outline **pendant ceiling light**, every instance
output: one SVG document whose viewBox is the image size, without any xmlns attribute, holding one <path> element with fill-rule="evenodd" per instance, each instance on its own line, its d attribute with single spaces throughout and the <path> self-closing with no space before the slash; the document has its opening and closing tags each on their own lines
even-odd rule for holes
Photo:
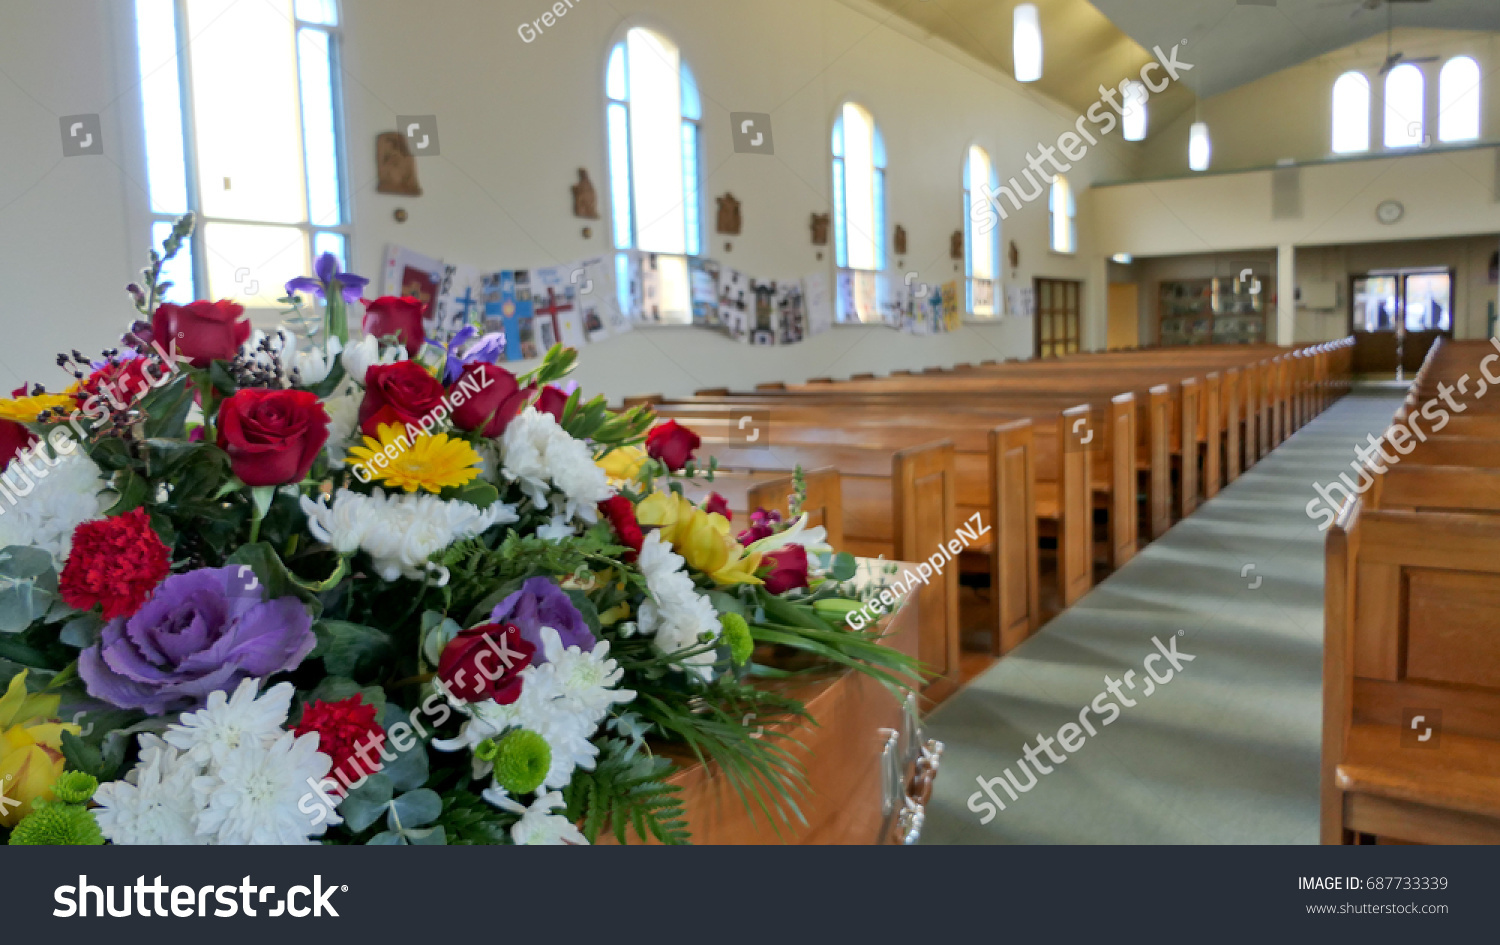
<svg viewBox="0 0 1500 945">
<path fill-rule="evenodd" d="M 1206 171 L 1210 165 L 1211 151 L 1211 143 L 1207 124 L 1201 121 L 1195 121 L 1190 128 L 1189 153 L 1189 167 L 1196 172 Z"/>
<path fill-rule="evenodd" d="M 1014 75 L 1018 82 L 1033 82 L 1039 80 L 1042 74 L 1043 48 L 1038 11 L 1035 4 L 1025 3 L 1015 6 L 1013 24 L 1013 49 Z"/>
</svg>

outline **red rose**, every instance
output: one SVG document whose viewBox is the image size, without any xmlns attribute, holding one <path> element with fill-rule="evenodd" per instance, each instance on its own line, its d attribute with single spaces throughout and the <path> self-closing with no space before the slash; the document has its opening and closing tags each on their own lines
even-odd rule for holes
<svg viewBox="0 0 1500 945">
<path fill-rule="evenodd" d="M 244 389 L 225 400 L 217 412 L 218 445 L 228 453 L 234 474 L 249 486 L 272 486 L 299 482 L 304 479 L 327 440 L 330 419 L 318 397 L 306 391 L 255 389 Z"/>
<path fill-rule="evenodd" d="M 764 586 L 770 594 L 779 595 L 791 590 L 808 587 L 808 562 L 805 548 L 797 544 L 790 544 L 779 550 L 767 553 L 763 558 L 763 566 L 768 563 L 771 569 L 764 577 Z"/>
<path fill-rule="evenodd" d="M 100 603 L 106 620 L 133 616 L 170 571 L 170 552 L 152 527 L 145 509 L 139 507 L 123 515 L 81 523 L 74 530 L 70 551 L 59 580 L 58 591 L 64 602 L 79 610 L 88 610 Z"/>
<path fill-rule="evenodd" d="M 24 449 L 32 443 L 34 439 L 33 435 L 25 426 L 18 422 L 0 419 L 0 471 L 4 470 L 20 451 Z"/>
<path fill-rule="evenodd" d="M 633 559 L 635 553 L 641 550 L 644 540 L 644 536 L 636 517 L 633 505 L 627 497 L 616 495 L 598 504 L 598 508 L 608 521 L 623 544 L 632 549 L 632 553 L 627 560 Z"/>
<path fill-rule="evenodd" d="M 542 390 L 535 403 L 536 409 L 540 412 L 551 414 L 561 425 L 563 418 L 564 410 L 570 395 L 554 385 L 547 385 Z"/>
<path fill-rule="evenodd" d="M 519 697 L 522 689 L 521 672 L 530 665 L 536 648 L 522 637 L 520 629 L 513 625 L 489 624 L 462 631 L 446 645 L 440 656 L 438 677 L 453 697 L 470 703 L 492 700 L 501 705 L 513 704 Z"/>
<path fill-rule="evenodd" d="M 404 344 L 409 356 L 415 357 L 425 341 L 424 323 L 425 307 L 419 300 L 407 297 L 387 296 L 372 300 L 362 300 L 366 310 L 363 321 L 364 334 L 380 338 L 395 336 Z"/>
<path fill-rule="evenodd" d="M 437 412 L 446 394 L 441 383 L 414 361 L 402 361 L 393 364 L 371 366 L 367 372 L 365 393 L 359 412 L 360 429 L 365 435 L 378 438 L 379 424 L 420 424 L 421 418 Z"/>
<path fill-rule="evenodd" d="M 710 514 L 719 514 L 732 523 L 732 513 L 725 498 L 717 492 L 713 492 L 702 506 L 704 511 Z"/>
<path fill-rule="evenodd" d="M 651 429 L 647 435 L 646 444 L 648 454 L 653 458 L 661 460 L 670 470 L 677 471 L 683 468 L 692 457 L 692 453 L 701 445 L 701 438 L 689 429 L 680 425 L 674 420 L 668 420 Z"/>
<path fill-rule="evenodd" d="M 467 432 L 476 432 L 491 438 L 500 436 L 521 409 L 534 390 L 534 385 L 522 389 L 512 372 L 493 364 L 474 362 L 466 365 L 454 388 L 454 399 L 457 400 L 461 392 L 464 399 L 453 408 L 452 419 L 456 427 Z"/>
<path fill-rule="evenodd" d="M 184 306 L 165 303 L 160 305 L 153 316 L 152 327 L 154 336 L 166 350 L 172 350 L 190 359 L 193 366 L 201 368 L 208 367 L 213 360 L 232 360 L 250 335 L 251 328 L 248 320 L 239 320 L 244 311 L 243 305 L 227 300 L 215 301 L 196 301 Z"/>
</svg>

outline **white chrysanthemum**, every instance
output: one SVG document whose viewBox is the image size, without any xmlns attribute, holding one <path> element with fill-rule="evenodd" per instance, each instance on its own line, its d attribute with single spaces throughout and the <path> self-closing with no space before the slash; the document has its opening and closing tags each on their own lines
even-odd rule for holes
<svg viewBox="0 0 1500 945">
<path fill-rule="evenodd" d="M 363 387 L 369 368 L 378 364 L 389 364 L 408 359 L 408 354 L 403 345 L 389 346 L 382 353 L 378 337 L 366 335 L 357 342 L 353 342 L 343 349 L 341 359 L 347 374 Z"/>
<path fill-rule="evenodd" d="M 329 436 L 325 448 L 332 468 L 343 468 L 347 459 L 347 450 L 359 426 L 358 417 L 362 395 L 352 383 L 344 383 L 338 392 L 324 401 L 324 407 L 330 418 L 328 425 Z"/>
<path fill-rule="evenodd" d="M 195 822 L 200 806 L 191 785 L 200 773 L 200 767 L 155 736 L 141 735 L 139 761 L 124 780 L 105 783 L 96 790 L 93 800 L 99 805 L 94 814 L 103 835 L 117 845 L 188 845 L 209 843 L 208 838 L 197 835 Z"/>
<path fill-rule="evenodd" d="M 484 792 L 485 798 L 503 809 L 522 815 L 520 820 L 511 828 L 512 841 L 517 845 L 588 845 L 588 841 L 570 820 L 552 812 L 565 806 L 561 793 L 554 791 L 537 797 L 529 808 L 511 799 L 502 792 L 495 793 L 491 790 Z"/>
<path fill-rule="evenodd" d="M 661 653 L 668 654 L 698 646 L 706 635 L 711 640 L 717 640 L 721 632 L 719 617 L 711 601 L 698 592 L 686 570 L 684 559 L 672 551 L 670 545 L 661 540 L 660 531 L 653 530 L 646 538 L 636 564 L 646 579 L 651 598 L 643 602 L 638 613 L 638 628 L 643 633 L 654 636 L 653 644 Z M 715 659 L 713 651 L 706 651 L 688 658 L 685 662 L 706 679 L 709 675 Z"/>
<path fill-rule="evenodd" d="M 514 507 L 498 502 L 483 510 L 472 504 L 425 494 L 385 494 L 379 487 L 368 496 L 345 489 L 338 490 L 330 506 L 325 496 L 316 501 L 304 496 L 300 502 L 313 536 L 343 554 L 351 554 L 360 549 L 371 555 L 378 573 L 388 581 L 403 576 L 418 580 L 429 572 L 437 574 L 439 585 L 446 583 L 447 571 L 428 560 L 458 540 L 476 536 L 493 525 L 518 521 Z"/>
<path fill-rule="evenodd" d="M 181 714 L 179 723 L 169 726 L 163 737 L 167 744 L 186 753 L 196 764 L 203 765 L 223 758 L 225 753 L 246 744 L 263 744 L 281 737 L 295 689 L 291 683 L 279 683 L 257 698 L 259 680 L 247 679 L 240 682 L 232 697 L 218 690 L 210 694 L 205 708 Z"/>
<path fill-rule="evenodd" d="M 538 527 L 535 532 L 536 537 L 547 541 L 558 542 L 574 536 L 577 531 L 569 519 L 562 515 L 554 515 L 547 524 Z"/>
<path fill-rule="evenodd" d="M 516 483 L 537 509 L 549 508 L 568 519 L 580 519 L 592 525 L 597 519 L 597 505 L 612 495 L 605 473 L 595 462 L 587 444 L 568 435 L 550 414 L 528 407 L 508 425 L 501 439 L 503 462 L 501 471 L 503 478 Z"/>
<path fill-rule="evenodd" d="M 317 784 L 329 773 L 332 759 L 318 751 L 319 735 L 312 732 L 299 737 L 288 732 L 269 742 L 244 743 L 224 753 L 213 772 L 194 778 L 191 788 L 202 806 L 197 819 L 197 833 L 220 845 L 287 845 L 312 843 L 310 837 L 321 836 L 329 825 L 343 822 L 339 814 L 320 806 L 317 823 L 298 807 L 300 800 L 307 795 L 309 784 Z"/>
<path fill-rule="evenodd" d="M 12 545 L 33 546 L 48 552 L 60 571 L 70 551 L 73 532 L 79 524 L 103 517 L 114 499 L 106 490 L 99 467 L 76 444 L 73 452 L 53 457 L 46 448 L 24 451 L 15 457 L 0 477 L 0 484 L 15 497 L 14 504 L 0 513 L 0 548 Z"/>
<path fill-rule="evenodd" d="M 433 741 L 433 747 L 446 751 L 473 750 L 484 740 L 497 738 L 515 727 L 535 732 L 548 743 L 552 762 L 542 784 L 545 789 L 566 787 L 576 769 L 593 770 L 599 752 L 591 740 L 614 705 L 630 703 L 637 693 L 616 688 L 624 672 L 608 655 L 610 643 L 600 640 L 589 653 L 578 647 L 564 647 L 555 628 L 543 627 L 541 633 L 547 661 L 523 669 L 521 694 L 516 702 L 506 707 L 489 700 L 477 703 L 455 703 L 469 716 L 454 739 Z M 475 758 L 474 774 L 477 779 L 490 775 L 493 766 Z"/>
</svg>

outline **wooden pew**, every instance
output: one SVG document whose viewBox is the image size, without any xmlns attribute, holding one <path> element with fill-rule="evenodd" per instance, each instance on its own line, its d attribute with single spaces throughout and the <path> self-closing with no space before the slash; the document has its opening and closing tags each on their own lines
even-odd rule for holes
<svg viewBox="0 0 1500 945">
<path fill-rule="evenodd" d="M 1500 636 L 1494 632 L 1494 615 L 1500 604 L 1500 531 L 1493 516 L 1373 509 L 1357 499 L 1348 502 L 1327 537 L 1321 834 L 1324 844 L 1381 840 L 1428 843 L 1500 843 Z"/>
</svg>

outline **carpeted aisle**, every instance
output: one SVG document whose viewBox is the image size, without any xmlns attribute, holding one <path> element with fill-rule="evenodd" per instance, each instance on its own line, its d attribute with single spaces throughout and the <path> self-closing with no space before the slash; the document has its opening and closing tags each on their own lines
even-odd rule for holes
<svg viewBox="0 0 1500 945">
<path fill-rule="evenodd" d="M 923 843 L 1313 843 L 1317 842 L 1323 590 L 1323 532 L 1306 511 L 1316 481 L 1326 483 L 1349 469 L 1355 447 L 1388 425 L 1403 393 L 1388 386 L 1364 389 L 1342 399 L 1062 615 L 937 710 L 928 723 L 928 735 L 945 741 L 947 749 L 923 830 Z M 1153 640 L 1192 658 L 1166 682 L 1148 682 L 1148 668 L 1164 679 L 1172 665 L 1165 656 L 1145 662 L 1158 648 Z M 1006 809 L 1000 810 L 975 780 L 1001 778 L 1008 767 L 1016 780 L 1015 799 L 996 781 L 991 787 Z M 1037 741 L 1039 733 L 1055 740 L 1060 735 L 1076 752 L 1054 741 L 1050 757 Z M 1022 755 L 1028 742 L 1045 774 Z M 1120 696 L 1111 695 L 1105 678 L 1115 680 Z M 1081 711 L 1096 735 L 1079 725 Z M 1133 690 L 1122 679 L 1133 670 Z"/>
</svg>

